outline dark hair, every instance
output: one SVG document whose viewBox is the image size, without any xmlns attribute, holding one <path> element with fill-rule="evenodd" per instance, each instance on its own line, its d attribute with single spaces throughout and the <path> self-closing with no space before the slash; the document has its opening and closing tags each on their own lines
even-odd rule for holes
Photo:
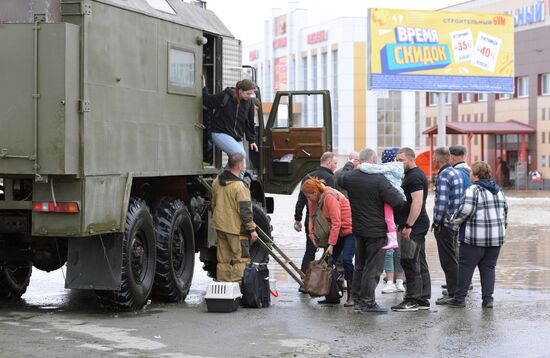
<svg viewBox="0 0 550 358">
<path fill-rule="evenodd" d="M 476 176 L 480 179 L 491 179 L 492 177 L 492 171 L 490 165 L 485 162 L 481 161 L 476 161 L 471 165 L 472 175 Z"/>
<path fill-rule="evenodd" d="M 450 154 L 454 156 L 462 156 L 466 155 L 467 151 L 466 147 L 462 145 L 454 145 L 449 148 L 449 150 Z"/>
<path fill-rule="evenodd" d="M 239 90 L 246 91 L 255 90 L 256 88 L 256 86 L 253 81 L 252 81 L 248 79 L 244 79 L 242 80 L 237 82 L 235 87 L 237 91 Z"/>
<path fill-rule="evenodd" d="M 234 169 L 235 168 L 244 161 L 244 157 L 243 154 L 239 153 L 232 153 L 228 155 L 228 166 L 230 169 Z"/>
</svg>

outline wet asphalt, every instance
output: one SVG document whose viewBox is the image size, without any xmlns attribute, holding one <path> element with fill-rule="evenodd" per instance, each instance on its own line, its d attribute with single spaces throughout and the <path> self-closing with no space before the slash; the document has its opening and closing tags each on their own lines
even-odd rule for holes
<svg viewBox="0 0 550 358">
<path fill-rule="evenodd" d="M 550 357 L 550 192 L 509 192 L 510 219 L 507 238 L 498 262 L 494 309 L 481 308 L 479 276 L 474 274 L 474 288 L 468 296 L 466 308 L 460 309 L 434 305 L 435 299 L 439 297 L 444 279 L 437 257 L 436 245 L 432 233 L 427 236 L 427 253 L 432 279 L 432 306 L 430 311 L 362 315 L 342 306 L 322 306 L 309 296 L 298 293 L 296 283 L 272 260 L 270 267 L 272 277 L 276 278 L 279 295 L 274 305 L 266 309 L 241 309 L 232 313 L 208 313 L 204 299 L 206 288 L 211 281 L 202 270 L 198 258 L 191 292 L 184 304 L 160 304 L 153 302 L 138 312 L 118 313 L 100 307 L 90 291 L 64 290 L 64 270 L 47 273 L 35 270 L 27 293 L 18 302 L 0 302 L 0 357 L 254 357 L 489 357 Z M 293 211 L 296 195 L 275 197 L 276 212 L 272 214 L 273 236 L 280 246 L 299 266 L 305 243 L 305 234 L 293 231 Z M 402 301 L 403 293 L 380 294 L 382 283 L 377 289 L 377 302 L 387 308 Z"/>
</svg>

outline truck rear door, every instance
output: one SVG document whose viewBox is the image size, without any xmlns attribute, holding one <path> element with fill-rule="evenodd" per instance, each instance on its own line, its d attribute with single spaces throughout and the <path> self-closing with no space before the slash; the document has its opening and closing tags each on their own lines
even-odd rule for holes
<svg viewBox="0 0 550 358">
<path fill-rule="evenodd" d="M 332 150 L 332 127 L 330 97 L 329 91 L 324 90 L 316 91 L 283 91 L 277 92 L 262 138 L 263 165 L 264 171 L 263 179 L 265 191 L 269 193 L 282 194 L 291 194 L 295 188 L 306 174 L 318 167 L 320 158 L 324 152 Z"/>
</svg>

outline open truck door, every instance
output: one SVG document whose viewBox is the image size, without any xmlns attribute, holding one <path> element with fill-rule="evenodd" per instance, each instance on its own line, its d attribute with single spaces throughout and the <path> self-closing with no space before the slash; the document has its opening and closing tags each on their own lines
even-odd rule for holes
<svg viewBox="0 0 550 358">
<path fill-rule="evenodd" d="M 278 194 L 291 194 L 296 186 L 305 175 L 319 166 L 320 158 L 324 152 L 332 150 L 332 127 L 330 95 L 328 90 L 319 90 L 317 91 L 283 91 L 277 92 L 262 138 L 264 177 L 263 175 L 264 188 L 266 192 Z"/>
</svg>

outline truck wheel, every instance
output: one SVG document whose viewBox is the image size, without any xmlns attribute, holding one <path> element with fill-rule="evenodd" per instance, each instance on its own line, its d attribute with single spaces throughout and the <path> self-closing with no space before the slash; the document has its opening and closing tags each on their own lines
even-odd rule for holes
<svg viewBox="0 0 550 358">
<path fill-rule="evenodd" d="M 32 271 L 32 266 L 31 263 L 14 267 L 4 267 L 0 269 L 0 299 L 19 299 L 26 291 L 29 284 Z"/>
<path fill-rule="evenodd" d="M 131 198 L 126 219 L 123 243 L 121 283 L 121 287 L 119 291 L 96 291 L 102 304 L 125 311 L 141 309 L 147 302 L 152 290 L 155 274 L 155 267 L 156 255 L 155 240 L 152 217 L 144 200 Z"/>
<path fill-rule="evenodd" d="M 252 202 L 253 215 L 253 219 L 257 226 L 272 239 L 271 233 L 272 231 L 272 227 L 270 223 L 270 218 L 267 214 L 265 209 L 256 201 Z M 250 249 L 251 262 L 266 263 L 269 261 L 269 254 L 259 243 L 255 243 Z"/>
<path fill-rule="evenodd" d="M 180 302 L 184 301 L 190 289 L 194 271 L 195 257 L 193 224 L 189 212 L 182 201 L 166 197 L 161 199 L 154 212 L 154 224 L 156 236 L 156 245 L 157 255 L 155 280 L 153 290 L 153 298 L 166 302 Z"/>
</svg>

